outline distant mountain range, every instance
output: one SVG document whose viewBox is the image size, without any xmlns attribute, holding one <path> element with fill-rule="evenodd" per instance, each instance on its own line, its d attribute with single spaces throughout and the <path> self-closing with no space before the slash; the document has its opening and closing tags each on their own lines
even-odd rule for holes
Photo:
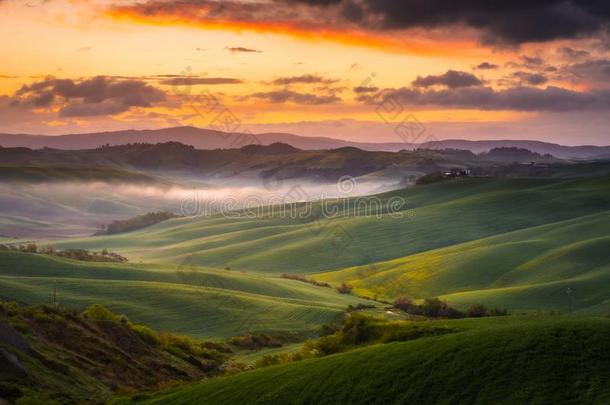
<svg viewBox="0 0 610 405">
<path fill-rule="evenodd" d="M 275 143 L 284 143 L 303 150 L 318 150 L 335 149 L 343 147 L 356 147 L 360 149 L 372 151 L 395 151 L 418 148 L 441 149 L 445 148 L 469 150 L 475 153 L 487 152 L 493 148 L 504 147 L 518 147 L 542 154 L 550 154 L 561 159 L 591 159 L 610 158 L 610 146 L 566 146 L 538 141 L 520 140 L 495 140 L 485 141 L 451 140 L 433 141 L 420 144 L 406 143 L 366 143 L 345 141 L 327 137 L 308 137 L 285 133 L 264 133 L 255 135 L 243 133 L 230 133 L 187 126 L 153 130 L 132 130 L 51 136 L 23 134 L 0 134 L 0 147 L 16 147 L 21 146 L 36 149 L 47 147 L 52 148 L 72 150 L 96 148 L 101 145 L 117 145 L 131 143 L 160 143 L 174 141 L 193 146 L 198 149 L 232 149 L 251 144 L 269 145 Z"/>
<path fill-rule="evenodd" d="M 151 182 L 150 176 L 169 176 L 184 180 L 195 178 L 200 181 L 215 182 L 224 179 L 275 181 L 294 179 L 304 179 L 317 182 L 334 182 L 346 175 L 358 177 L 363 181 L 391 184 L 406 181 L 405 186 L 417 178 L 430 173 L 447 171 L 453 168 L 469 168 L 474 176 L 520 177 L 577 177 L 585 175 L 606 175 L 610 166 L 610 160 L 586 161 L 563 160 L 515 147 L 503 147 L 477 154 L 467 150 L 449 149 L 428 149 L 404 150 L 399 152 L 369 151 L 353 147 L 344 147 L 327 150 L 303 150 L 284 143 L 275 143 L 268 145 L 247 145 L 240 148 L 205 150 L 173 141 L 165 143 L 136 143 L 77 150 L 66 150 L 50 148 L 32 149 L 24 147 L 0 148 L 0 181 L 94 181 L 103 176 L 106 167 L 109 171 L 108 180 L 132 182 Z"/>
</svg>

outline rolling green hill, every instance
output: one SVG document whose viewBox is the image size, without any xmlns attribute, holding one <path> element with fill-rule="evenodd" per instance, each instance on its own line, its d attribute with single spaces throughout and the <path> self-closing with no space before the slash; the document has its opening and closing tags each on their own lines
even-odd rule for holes
<svg viewBox="0 0 610 405">
<path fill-rule="evenodd" d="M 573 300 L 573 309 L 605 314 L 609 297 L 606 281 L 610 273 L 607 230 L 610 223 L 610 178 L 570 180 L 524 179 L 502 180 L 476 178 L 414 187 L 375 196 L 334 202 L 341 213 L 340 217 L 329 219 L 302 219 L 267 215 L 261 218 L 215 216 L 182 218 L 166 221 L 142 231 L 119 235 L 61 241 L 54 244 L 60 248 L 79 247 L 94 249 L 109 248 L 136 260 L 180 263 L 186 260 L 193 264 L 270 274 L 282 272 L 309 273 L 315 278 L 337 284 L 346 281 L 353 285 L 357 294 L 388 299 L 406 295 L 416 298 L 439 296 L 461 307 L 476 303 L 518 310 L 537 309 L 570 310 L 568 299 Z M 387 213 L 388 204 L 398 196 L 406 201 L 399 216 Z M 365 210 L 374 205 L 381 215 Z M 573 291 L 571 298 L 566 295 L 567 287 Z M 320 208 L 320 203 L 315 203 L 313 212 Z M 366 206 L 374 199 L 379 204 Z"/>
<path fill-rule="evenodd" d="M 549 309 L 570 310 L 566 289 L 571 288 L 573 308 L 577 310 L 595 306 L 609 299 L 607 281 L 610 274 L 610 235 L 610 211 L 507 233 L 375 264 L 375 266 L 357 266 L 338 271 L 315 275 L 316 279 L 337 284 L 345 281 L 354 287 L 357 294 L 393 299 L 404 295 L 416 298 L 439 296 L 451 303 L 463 307 L 476 303 L 511 309 Z"/>
<path fill-rule="evenodd" d="M 305 283 L 276 277 L 243 273 L 234 271 L 207 269 L 186 264 L 179 266 L 82 262 L 36 254 L 12 252 L 0 252 L 0 297 L 28 303 L 51 303 L 55 288 L 59 303 L 70 307 L 83 308 L 94 303 L 103 304 L 116 312 L 125 314 L 135 321 L 148 324 L 156 329 L 183 333 L 197 338 L 228 337 L 251 331 L 292 331 L 300 333 L 309 333 L 343 313 L 347 306 L 361 301 L 353 296 L 339 294 L 334 289 L 318 287 Z"/>
<path fill-rule="evenodd" d="M 565 403 L 601 404 L 610 401 L 610 391 L 606 377 L 610 372 L 610 320 L 602 318 L 579 319 L 561 316 L 547 319 L 539 317 L 526 318 L 524 322 L 518 317 L 449 321 L 439 321 L 448 324 L 467 326 L 463 332 L 405 342 L 373 346 L 336 355 L 259 369 L 150 395 L 138 395 L 133 402 L 127 401 L 118 403 L 181 404 L 202 403 L 211 404 L 377 404 L 400 403 L 486 403 L 503 404 L 526 403 L 534 404 Z"/>
<path fill-rule="evenodd" d="M 196 264 L 213 267 L 230 267 L 249 271 L 314 273 L 379 262 L 517 230 L 606 211 L 610 208 L 610 178 L 574 180 L 522 179 L 507 180 L 484 179 L 447 182 L 405 189 L 376 196 L 374 202 L 368 197 L 337 202 L 338 215 L 334 218 L 319 218 L 322 206 L 317 202 L 313 207 L 313 214 L 304 219 L 265 215 L 253 219 L 245 215 L 194 217 L 170 220 L 138 232 L 121 235 L 67 240 L 52 243 L 59 248 L 111 249 L 136 260 L 180 263 L 188 257 Z M 371 214 L 386 209 L 390 202 L 402 197 L 404 202 L 398 215 L 383 214 L 380 218 Z"/>
<path fill-rule="evenodd" d="M 11 265 L 8 259 L 3 260 L 0 294 L 33 302 L 49 302 L 52 281 L 57 285 L 62 303 L 79 306 L 98 302 L 154 327 L 203 337 L 235 335 L 252 329 L 310 331 L 333 318 L 356 299 L 326 289 L 279 278 L 280 273 L 299 273 L 338 284 L 346 280 L 355 287 L 356 294 L 389 299 L 404 295 L 419 298 L 438 296 L 461 308 L 473 303 L 518 310 L 574 310 L 602 314 L 607 313 L 609 298 L 607 284 L 609 269 L 607 228 L 610 222 L 610 178 L 569 180 L 472 178 L 414 187 L 375 196 L 330 202 L 339 209 L 340 217 L 331 219 L 318 218 L 322 203 L 315 203 L 312 216 L 304 219 L 276 216 L 253 218 L 244 215 L 176 218 L 130 233 L 45 242 L 58 248 L 111 249 L 131 259 L 129 265 L 57 264 L 52 258 L 37 256 L 37 263 Z M 387 213 L 388 208 L 397 197 L 405 199 L 399 216 Z M 567 287 L 572 290 L 571 298 L 566 295 Z"/>
</svg>

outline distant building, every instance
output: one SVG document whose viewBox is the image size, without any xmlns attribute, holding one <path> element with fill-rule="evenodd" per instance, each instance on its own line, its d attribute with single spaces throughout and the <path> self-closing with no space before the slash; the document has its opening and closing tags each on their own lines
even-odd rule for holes
<svg viewBox="0 0 610 405">
<path fill-rule="evenodd" d="M 445 177 L 467 177 L 471 175 L 471 171 L 470 169 L 458 168 L 453 168 L 449 171 L 444 173 Z"/>
</svg>

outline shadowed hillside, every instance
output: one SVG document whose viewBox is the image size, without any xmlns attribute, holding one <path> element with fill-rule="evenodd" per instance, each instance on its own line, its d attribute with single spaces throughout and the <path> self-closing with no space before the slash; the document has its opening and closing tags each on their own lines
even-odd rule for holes
<svg viewBox="0 0 610 405">
<path fill-rule="evenodd" d="M 481 403 L 514 404 L 578 403 L 601 404 L 610 400 L 610 392 L 605 377 L 610 371 L 610 340 L 606 339 L 610 331 L 610 320 L 601 318 L 580 320 L 559 317 L 555 319 L 538 319 L 533 322 L 506 321 L 505 326 L 497 325 L 492 318 L 489 327 L 485 327 L 487 320 L 477 320 L 478 326 L 470 331 L 420 339 L 410 342 L 380 345 L 331 356 L 261 369 L 146 396 L 138 396 L 137 401 L 120 403 L 175 404 L 189 404 L 203 401 L 207 404 L 264 404 L 275 403 L 298 404 L 378 404 L 401 403 Z"/>
<path fill-rule="evenodd" d="M 144 389 L 154 389 L 181 382 L 199 380 L 219 373 L 230 352 L 229 347 L 216 343 L 195 342 L 182 336 L 156 332 L 143 325 L 132 324 L 126 317 L 114 314 L 99 306 L 93 306 L 82 313 L 53 306 L 21 306 L 14 303 L 0 301 L 0 398 L 21 403 L 101 403 L 118 393 L 126 393 Z"/>
</svg>

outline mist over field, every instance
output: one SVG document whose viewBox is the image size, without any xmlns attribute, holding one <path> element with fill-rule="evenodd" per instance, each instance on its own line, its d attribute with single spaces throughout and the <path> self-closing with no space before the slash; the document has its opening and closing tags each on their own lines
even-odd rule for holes
<svg viewBox="0 0 610 405">
<path fill-rule="evenodd" d="M 341 198 L 367 195 L 397 188 L 388 181 L 362 181 L 349 177 L 336 182 L 316 182 L 309 180 L 283 180 L 264 183 L 260 180 L 234 178 L 221 180 L 207 179 L 202 181 L 190 178 L 181 185 L 177 182 L 160 185 L 135 183 L 94 181 L 90 182 L 81 181 L 29 183 L 18 182 L 0 183 L 0 235 L 9 238 L 13 237 L 26 238 L 35 236 L 55 237 L 91 235 L 112 221 L 124 219 L 153 211 L 168 211 L 180 216 L 207 215 L 251 207 L 297 202 L 314 201 L 330 198 Z"/>
</svg>

